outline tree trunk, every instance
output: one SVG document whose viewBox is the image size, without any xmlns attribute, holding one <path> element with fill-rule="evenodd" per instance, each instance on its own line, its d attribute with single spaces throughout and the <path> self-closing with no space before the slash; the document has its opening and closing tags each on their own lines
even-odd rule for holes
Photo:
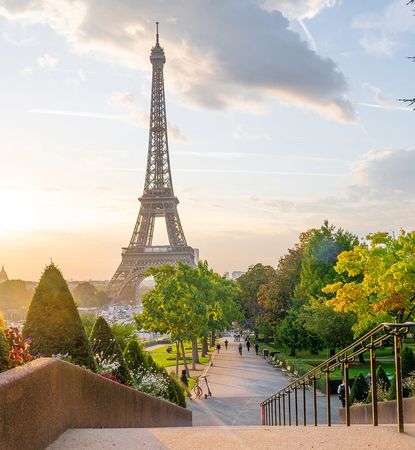
<svg viewBox="0 0 415 450">
<path fill-rule="evenodd" d="M 180 354 L 179 348 L 179 344 L 177 340 L 176 342 L 176 376 L 178 377 L 179 360 Z"/>
<path fill-rule="evenodd" d="M 296 357 L 294 356 L 296 356 L 296 348 L 295 346 L 291 346 L 290 351 L 290 356 Z"/>
<path fill-rule="evenodd" d="M 211 333 L 211 338 L 210 347 L 215 347 L 215 341 L 216 339 L 215 330 L 212 330 Z"/>
<path fill-rule="evenodd" d="M 329 351 L 329 357 L 333 357 L 334 356 L 336 352 L 335 348 L 331 348 Z"/>
<path fill-rule="evenodd" d="M 205 335 L 202 339 L 202 357 L 203 357 L 207 356 L 208 350 L 208 341 L 206 336 Z"/>
<path fill-rule="evenodd" d="M 200 363 L 199 359 L 198 350 L 198 346 L 197 339 L 193 339 L 195 340 L 192 340 L 192 369 L 195 370 L 196 370 L 196 364 L 198 364 Z"/>
<path fill-rule="evenodd" d="M 185 351 L 183 341 L 180 341 L 180 343 L 182 351 L 183 361 L 186 372 L 188 377 L 190 376 L 190 374 L 189 369 L 187 364 Z"/>
</svg>

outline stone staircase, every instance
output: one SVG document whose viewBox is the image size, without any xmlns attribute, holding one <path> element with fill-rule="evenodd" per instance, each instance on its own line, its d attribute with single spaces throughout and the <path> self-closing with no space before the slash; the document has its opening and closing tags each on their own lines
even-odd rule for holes
<svg viewBox="0 0 415 450">
<path fill-rule="evenodd" d="M 153 428 L 107 429 L 77 429 L 67 430 L 47 449 L 52 450 L 96 449 L 101 450 L 113 449 L 124 450 L 149 449 L 154 450 L 204 450 L 219 449 L 223 450 L 298 449 L 314 449 L 318 450 L 333 449 L 389 449 L 415 449 L 415 425 L 406 425 L 406 433 L 400 433 L 396 432 L 396 425 L 382 425 L 376 428 L 370 425 L 356 425 L 349 427 L 342 425 L 335 425 L 330 428 L 323 426 L 291 427 L 245 426 Z"/>
</svg>

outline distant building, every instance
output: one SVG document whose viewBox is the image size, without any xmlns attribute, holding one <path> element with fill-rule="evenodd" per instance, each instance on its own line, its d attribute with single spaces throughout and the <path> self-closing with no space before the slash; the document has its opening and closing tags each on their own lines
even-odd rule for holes
<svg viewBox="0 0 415 450">
<path fill-rule="evenodd" d="M 2 264 L 2 268 L 0 272 L 0 283 L 7 281 L 8 281 L 8 276 L 5 270 L 3 265 Z"/>
<path fill-rule="evenodd" d="M 234 280 L 238 279 L 240 277 L 245 274 L 245 272 L 239 271 L 234 271 L 233 273 L 232 271 L 231 279 Z"/>
</svg>

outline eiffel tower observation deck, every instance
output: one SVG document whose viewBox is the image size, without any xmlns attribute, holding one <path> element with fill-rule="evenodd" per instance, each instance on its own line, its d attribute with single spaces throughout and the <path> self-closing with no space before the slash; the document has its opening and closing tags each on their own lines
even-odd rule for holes
<svg viewBox="0 0 415 450">
<path fill-rule="evenodd" d="M 177 209 L 179 201 L 174 192 L 171 173 L 169 154 L 163 71 L 166 60 L 164 51 L 159 42 L 158 24 L 157 22 L 156 44 L 151 50 L 150 60 L 152 65 L 152 78 L 151 101 L 147 166 L 143 194 L 139 199 L 141 204 L 137 220 L 128 247 L 122 249 L 122 261 L 108 285 L 108 291 L 113 301 L 117 301 L 122 297 L 137 297 L 138 286 L 145 277 L 144 273 L 151 267 L 156 267 L 167 263 L 175 265 L 181 260 L 191 265 L 195 264 L 195 250 L 187 244 Z M 167 230 L 169 245 L 161 246 L 152 245 L 156 217 L 164 217 Z"/>
</svg>

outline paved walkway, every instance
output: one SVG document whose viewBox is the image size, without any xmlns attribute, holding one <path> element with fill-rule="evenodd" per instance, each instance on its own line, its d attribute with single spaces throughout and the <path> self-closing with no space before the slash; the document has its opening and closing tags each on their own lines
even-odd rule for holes
<svg viewBox="0 0 415 450">
<path fill-rule="evenodd" d="M 255 355 L 255 351 L 248 352 L 244 343 L 242 358 L 238 352 L 238 344 L 229 338 L 230 343 L 227 351 L 222 341 L 222 348 L 219 355 L 215 352 L 213 359 L 213 364 L 208 373 L 208 382 L 213 395 L 210 399 L 195 399 L 188 402 L 188 406 L 193 412 L 193 426 L 228 425 L 260 425 L 260 402 L 284 387 L 289 383 L 288 377 L 280 370 L 267 363 L 262 357 Z M 325 395 L 319 394 L 317 398 L 319 423 L 325 423 L 326 411 Z M 312 398 L 312 390 L 306 390 L 307 421 L 310 425 L 313 419 Z M 332 422 L 337 423 L 339 402 L 337 396 L 332 396 Z M 302 410 L 301 395 L 299 395 L 299 419 L 302 424 Z M 294 414 L 294 408 L 292 402 L 292 414 Z"/>
</svg>

